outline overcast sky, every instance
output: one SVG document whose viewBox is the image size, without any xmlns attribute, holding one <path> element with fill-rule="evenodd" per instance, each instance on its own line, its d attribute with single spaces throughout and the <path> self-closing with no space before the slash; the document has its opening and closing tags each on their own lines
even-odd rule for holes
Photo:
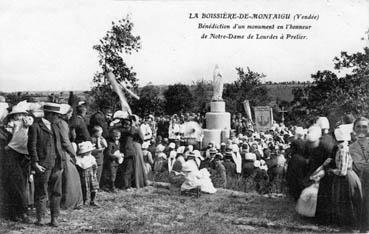
<svg viewBox="0 0 369 234">
<path fill-rule="evenodd" d="M 311 74 L 320 69 L 332 69 L 332 59 L 342 51 L 354 52 L 361 51 L 369 41 L 361 39 L 369 27 L 369 1 L 361 0 L 349 1 L 345 0 L 323 1 L 319 0 L 289 1 L 134 1 L 118 1 L 104 0 L 94 1 L 34 0 L 30 1 L 10 0 L 0 0 L 0 91 L 69 90 L 86 90 L 91 87 L 93 74 L 99 69 L 97 52 L 91 49 L 104 35 L 110 27 L 111 23 L 130 14 L 134 25 L 134 33 L 142 37 L 142 50 L 125 58 L 128 63 L 137 73 L 140 86 L 150 82 L 157 84 L 172 84 L 178 82 L 187 83 L 201 79 L 211 80 L 215 63 L 219 65 L 226 83 L 238 78 L 234 67 L 241 66 L 267 75 L 266 80 L 276 81 L 309 80 Z M 202 30 L 197 29 L 197 23 L 230 23 L 222 20 L 190 20 L 188 14 L 192 12 L 220 13 L 224 12 L 247 13 L 288 13 L 319 14 L 319 21 L 257 21 L 237 20 L 232 22 L 259 24 L 264 22 L 271 24 L 279 22 L 312 25 L 312 29 L 306 33 L 309 40 L 200 40 Z"/>
</svg>

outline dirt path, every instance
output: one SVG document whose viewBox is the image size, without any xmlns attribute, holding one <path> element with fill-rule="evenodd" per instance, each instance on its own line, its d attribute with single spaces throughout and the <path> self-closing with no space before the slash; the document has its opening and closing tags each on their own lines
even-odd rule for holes
<svg viewBox="0 0 369 234">
<path fill-rule="evenodd" d="M 293 203 L 284 198 L 268 198 L 255 194 L 248 194 L 229 190 L 219 189 L 217 193 L 212 195 L 203 195 L 199 198 L 180 196 L 179 191 L 175 189 L 168 189 L 149 187 L 143 189 L 130 191 L 120 191 L 116 194 L 111 194 L 104 192 L 99 193 L 98 202 L 102 206 L 98 208 L 86 207 L 81 210 L 63 211 L 61 217 L 60 227 L 56 228 L 46 227 L 38 227 L 32 224 L 27 225 L 8 221 L 0 220 L 0 233 L 43 233 L 237 233 L 274 232 L 278 233 L 301 232 L 334 232 L 339 230 L 333 228 L 316 226 L 309 222 L 298 217 L 294 211 Z"/>
</svg>

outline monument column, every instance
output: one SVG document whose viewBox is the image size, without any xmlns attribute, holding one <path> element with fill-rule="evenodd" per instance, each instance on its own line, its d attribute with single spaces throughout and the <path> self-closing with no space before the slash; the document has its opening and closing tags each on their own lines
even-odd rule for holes
<svg viewBox="0 0 369 234">
<path fill-rule="evenodd" d="M 210 103 L 210 112 L 206 113 L 205 117 L 206 119 L 206 125 L 207 129 L 204 129 L 203 134 L 204 132 L 203 145 L 206 146 L 210 142 L 214 142 L 215 144 L 219 144 L 226 141 L 229 137 L 231 128 L 231 116 L 229 112 L 225 112 L 225 103 L 222 98 L 223 88 L 223 82 L 221 74 L 220 74 L 218 65 L 216 65 L 214 70 L 213 77 L 213 94 L 212 99 Z"/>
</svg>

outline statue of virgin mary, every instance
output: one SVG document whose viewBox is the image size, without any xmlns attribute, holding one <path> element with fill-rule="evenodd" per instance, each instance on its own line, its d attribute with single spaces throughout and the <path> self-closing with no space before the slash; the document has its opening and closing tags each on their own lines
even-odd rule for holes
<svg viewBox="0 0 369 234">
<path fill-rule="evenodd" d="M 222 97 L 223 89 L 223 84 L 222 75 L 220 74 L 219 67 L 220 66 L 216 65 L 213 74 L 213 92 L 212 101 L 223 101 Z"/>
</svg>

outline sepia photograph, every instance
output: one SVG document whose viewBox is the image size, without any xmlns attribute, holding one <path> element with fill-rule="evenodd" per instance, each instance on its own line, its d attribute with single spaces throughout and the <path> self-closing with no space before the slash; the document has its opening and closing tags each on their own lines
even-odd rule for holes
<svg viewBox="0 0 369 234">
<path fill-rule="evenodd" d="M 369 233 L 369 0 L 212 0 L 31 0 L 1 0 L 0 8 L 0 233 L 215 233 Z"/>
</svg>

